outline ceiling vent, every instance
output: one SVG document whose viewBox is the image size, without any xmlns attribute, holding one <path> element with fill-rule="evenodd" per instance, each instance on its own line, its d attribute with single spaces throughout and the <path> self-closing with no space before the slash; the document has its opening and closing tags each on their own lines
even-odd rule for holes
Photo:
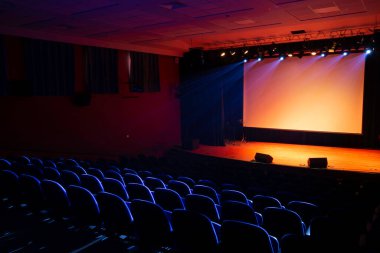
<svg viewBox="0 0 380 253">
<path fill-rule="evenodd" d="M 169 2 L 167 3 L 159 5 L 161 6 L 161 7 L 169 10 L 173 10 L 187 7 L 188 6 L 180 2 Z"/>
</svg>

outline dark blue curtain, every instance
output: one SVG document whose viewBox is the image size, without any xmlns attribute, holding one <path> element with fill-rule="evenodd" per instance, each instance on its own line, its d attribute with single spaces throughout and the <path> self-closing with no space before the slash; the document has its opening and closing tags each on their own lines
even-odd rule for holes
<svg viewBox="0 0 380 253">
<path fill-rule="evenodd" d="M 4 37 L 0 36 L 0 96 L 7 95 L 7 78 L 6 65 L 6 61 L 5 48 L 3 38 Z"/>
<path fill-rule="evenodd" d="M 130 81 L 129 79 L 130 86 L 130 90 L 134 92 L 156 92 L 160 91 L 159 69 L 159 65 L 158 56 L 153 54 L 142 53 L 136 52 L 130 52 L 131 63 L 130 74 Z"/>
<path fill-rule="evenodd" d="M 195 139 L 199 139 L 202 144 L 220 146 L 224 146 L 226 136 L 225 129 L 229 123 L 228 127 L 232 127 L 231 124 L 238 124 L 242 116 L 242 95 L 243 65 L 239 62 L 222 67 L 218 67 L 199 73 L 194 73 L 184 80 L 182 80 L 180 92 L 181 98 L 181 111 L 182 143 L 185 145 Z M 228 138 L 238 138 L 237 128 L 234 136 L 228 136 Z"/>
<path fill-rule="evenodd" d="M 118 65 L 117 50 L 113 49 L 102 48 L 94 47 L 84 47 L 84 54 L 85 84 L 87 88 L 88 92 L 95 93 L 103 94 L 110 93 L 118 93 Z"/>
<path fill-rule="evenodd" d="M 29 95 L 46 96 L 65 96 L 74 94 L 74 49 L 73 45 L 62 43 L 41 40 L 25 39 L 25 54 L 26 74 L 27 80 L 31 90 Z"/>
</svg>

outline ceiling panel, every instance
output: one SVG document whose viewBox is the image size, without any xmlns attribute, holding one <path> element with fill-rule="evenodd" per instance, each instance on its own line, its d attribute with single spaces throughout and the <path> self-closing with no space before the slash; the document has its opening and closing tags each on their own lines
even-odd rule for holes
<svg viewBox="0 0 380 253">
<path fill-rule="evenodd" d="M 277 36 L 288 36 L 291 30 L 303 30 L 307 32 L 320 31 L 328 33 L 333 30 L 362 27 L 380 28 L 376 21 L 380 20 L 380 0 L 223 0 L 141 0 L 137 1 L 107 0 L 0 0 L 0 33 L 46 39 L 52 38 L 75 43 L 76 39 L 80 44 L 103 45 L 109 47 L 111 42 L 119 48 L 128 49 L 132 42 L 134 50 L 137 44 L 142 49 L 151 52 L 155 50 L 159 53 L 161 45 L 167 55 L 169 47 L 174 50 L 171 54 L 180 55 L 191 47 L 200 47 L 209 48 L 209 45 L 233 44 L 240 40 L 253 40 Z M 154 42 L 155 49 L 151 49 Z"/>
</svg>

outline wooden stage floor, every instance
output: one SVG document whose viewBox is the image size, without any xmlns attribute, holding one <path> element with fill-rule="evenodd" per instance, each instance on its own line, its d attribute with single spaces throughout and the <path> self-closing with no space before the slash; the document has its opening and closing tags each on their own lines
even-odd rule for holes
<svg viewBox="0 0 380 253">
<path fill-rule="evenodd" d="M 292 166 L 302 168 L 308 168 L 307 161 L 309 157 L 327 157 L 328 161 L 328 169 L 334 170 L 351 171 L 366 173 L 380 173 L 380 150 L 332 147 L 275 143 L 257 142 L 232 142 L 222 146 L 211 146 L 201 145 L 196 149 L 192 151 L 193 153 L 217 157 L 246 161 L 253 161 L 255 153 L 262 153 L 271 155 L 273 158 L 273 164 Z"/>
</svg>

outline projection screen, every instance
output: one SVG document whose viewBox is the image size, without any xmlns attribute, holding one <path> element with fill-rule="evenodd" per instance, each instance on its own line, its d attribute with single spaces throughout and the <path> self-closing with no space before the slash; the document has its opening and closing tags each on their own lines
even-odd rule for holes
<svg viewBox="0 0 380 253">
<path fill-rule="evenodd" d="M 243 125 L 248 127 L 278 129 L 358 134 L 362 133 L 362 121 L 364 81 L 365 54 L 358 54 L 340 55 L 330 55 L 326 57 L 312 56 L 300 58 L 294 57 L 283 60 L 272 58 L 267 58 L 260 62 L 256 61 L 251 61 L 244 64 Z"/>
</svg>

